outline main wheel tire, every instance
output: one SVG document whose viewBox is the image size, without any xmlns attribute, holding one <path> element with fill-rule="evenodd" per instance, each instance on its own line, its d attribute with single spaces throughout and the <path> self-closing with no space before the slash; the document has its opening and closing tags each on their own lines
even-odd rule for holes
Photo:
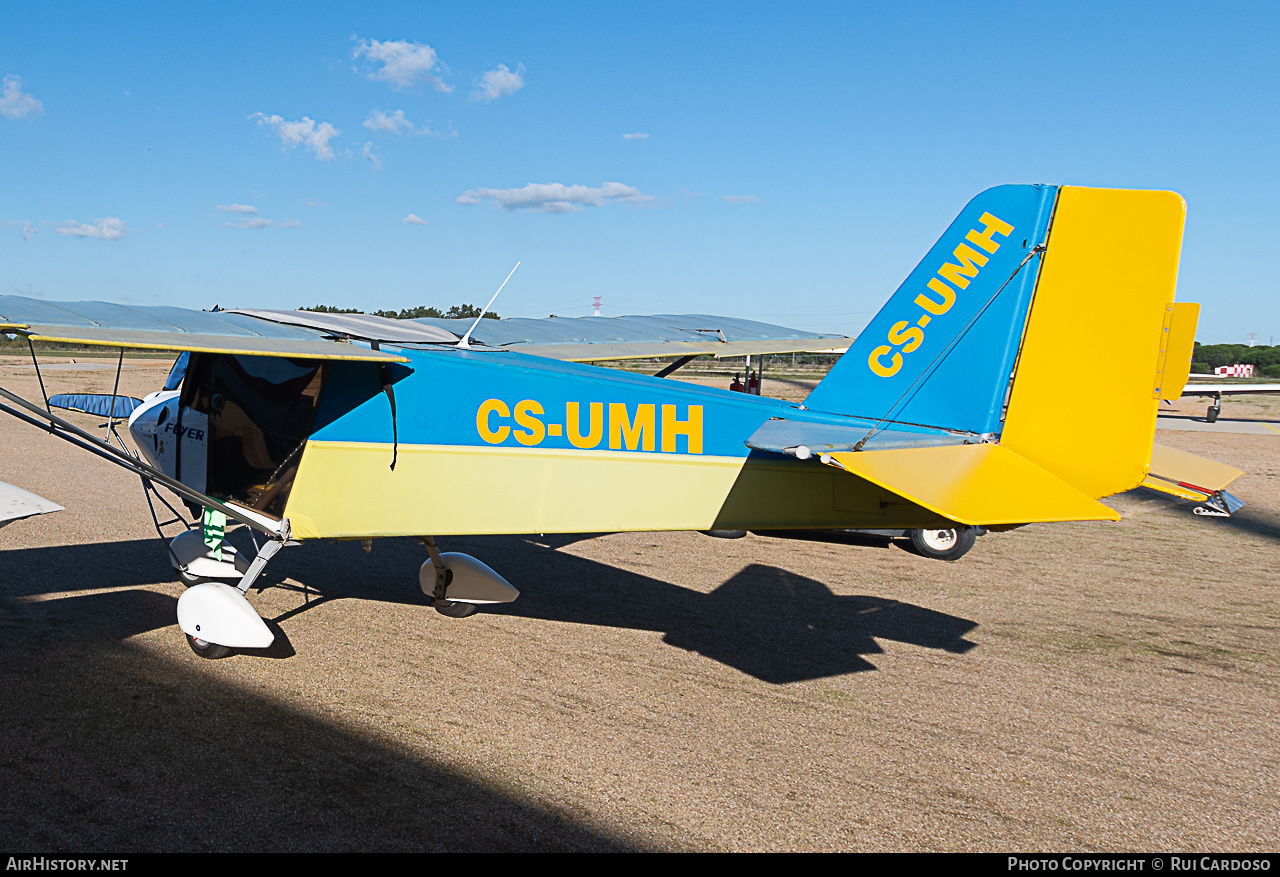
<svg viewBox="0 0 1280 877">
<path fill-rule="evenodd" d="M 463 618 L 468 617 L 474 614 L 478 611 L 478 607 L 474 604 L 470 603 L 444 600 L 435 600 L 433 603 L 435 610 L 441 614 L 453 618 Z"/>
<path fill-rule="evenodd" d="M 976 530 L 971 527 L 960 526 L 954 529 L 912 529 L 909 534 L 913 549 L 919 554 L 925 557 L 947 561 L 954 561 L 965 555 L 973 546 L 976 540 Z"/>
<path fill-rule="evenodd" d="M 725 530 L 715 530 L 699 531 L 704 534 L 715 538 L 728 539 L 736 539 L 745 537 L 747 534 L 747 530 Z"/>
<path fill-rule="evenodd" d="M 1206 423 L 1215 423 L 1217 420 L 1221 409 L 1217 407 L 1209 407 L 1206 414 Z"/>
<path fill-rule="evenodd" d="M 226 657 L 232 654 L 232 648 L 195 638 L 190 635 L 186 635 L 189 646 L 196 655 L 206 659 L 218 659 Z"/>
</svg>

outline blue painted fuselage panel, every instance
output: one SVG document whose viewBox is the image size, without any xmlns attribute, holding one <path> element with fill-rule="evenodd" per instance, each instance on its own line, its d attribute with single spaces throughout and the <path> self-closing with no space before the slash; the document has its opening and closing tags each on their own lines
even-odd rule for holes
<svg viewBox="0 0 1280 877">
<path fill-rule="evenodd" d="M 413 372 L 394 383 L 400 445 L 446 445 L 595 450 L 620 450 L 675 454 L 745 457 L 750 453 L 744 442 L 765 422 L 773 418 L 817 424 L 872 427 L 871 421 L 803 409 L 791 403 L 621 371 L 506 352 L 478 352 L 448 348 L 428 351 L 403 350 Z M 387 443 L 393 440 L 389 401 L 379 390 L 378 366 L 364 363 L 334 363 L 317 422 L 325 424 L 311 437 L 317 441 Z M 898 427 L 924 436 L 943 434 L 939 429 Z M 355 406 L 339 414 L 340 399 Z"/>
</svg>

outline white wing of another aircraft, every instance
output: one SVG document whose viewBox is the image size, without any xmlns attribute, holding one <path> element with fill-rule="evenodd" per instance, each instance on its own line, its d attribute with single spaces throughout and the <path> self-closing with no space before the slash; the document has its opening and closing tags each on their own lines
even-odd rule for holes
<svg viewBox="0 0 1280 877">
<path fill-rule="evenodd" d="M 1221 400 L 1222 396 L 1239 395 L 1280 394 L 1280 384 L 1188 384 L 1182 389 L 1181 397 L 1209 397 L 1213 399 L 1206 413 L 1206 421 L 1212 423 L 1216 421 L 1221 411 Z"/>
<path fill-rule="evenodd" d="M 62 506 L 29 491 L 5 482 L 0 482 L 0 527 L 20 519 L 64 510 Z"/>
</svg>

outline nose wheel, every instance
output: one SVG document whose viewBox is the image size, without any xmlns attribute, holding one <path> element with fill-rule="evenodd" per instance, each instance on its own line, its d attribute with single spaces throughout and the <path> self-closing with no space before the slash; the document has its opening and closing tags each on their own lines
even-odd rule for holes
<svg viewBox="0 0 1280 877">
<path fill-rule="evenodd" d="M 232 654 L 231 648 L 203 640 L 186 634 L 187 641 L 194 654 L 206 659 L 218 659 L 226 657 Z"/>
<path fill-rule="evenodd" d="M 439 599 L 435 599 L 432 604 L 434 609 L 439 613 L 448 617 L 455 618 L 466 618 L 476 613 L 479 609 L 475 604 L 453 601 Z"/>
</svg>

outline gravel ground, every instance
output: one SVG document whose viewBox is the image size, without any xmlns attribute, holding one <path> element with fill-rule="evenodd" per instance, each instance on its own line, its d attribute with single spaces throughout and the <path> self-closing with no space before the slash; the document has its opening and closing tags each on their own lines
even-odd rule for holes
<svg viewBox="0 0 1280 877">
<path fill-rule="evenodd" d="M 947 850 L 1267 851 L 1280 847 L 1277 592 L 1280 540 L 1280 437 L 1161 431 L 1160 441 L 1244 468 L 1234 491 L 1250 504 L 1232 520 L 1195 518 L 1186 504 L 1141 490 L 1108 500 L 1125 515 L 1122 523 L 1038 525 L 986 537 L 958 564 L 924 560 L 883 539 L 812 541 L 755 534 L 731 542 L 688 533 L 448 538 L 441 547 L 477 554 L 524 591 L 517 603 L 461 621 L 435 614 L 415 585 L 424 551 L 410 540 L 308 545 L 281 553 L 252 600 L 278 634 L 272 650 L 209 662 L 192 655 L 174 621 L 177 584 L 134 478 L 9 418 L 0 418 L 0 476 L 66 505 L 66 511 L 0 528 L 0 848 L 35 852 L 187 850 Z M 48 392 L 109 391 L 114 372 L 47 372 Z M 123 375 L 121 390 L 139 395 L 158 386 L 169 363 L 140 361 Z M 0 385 L 39 395 L 29 367 L 0 361 Z"/>
</svg>

